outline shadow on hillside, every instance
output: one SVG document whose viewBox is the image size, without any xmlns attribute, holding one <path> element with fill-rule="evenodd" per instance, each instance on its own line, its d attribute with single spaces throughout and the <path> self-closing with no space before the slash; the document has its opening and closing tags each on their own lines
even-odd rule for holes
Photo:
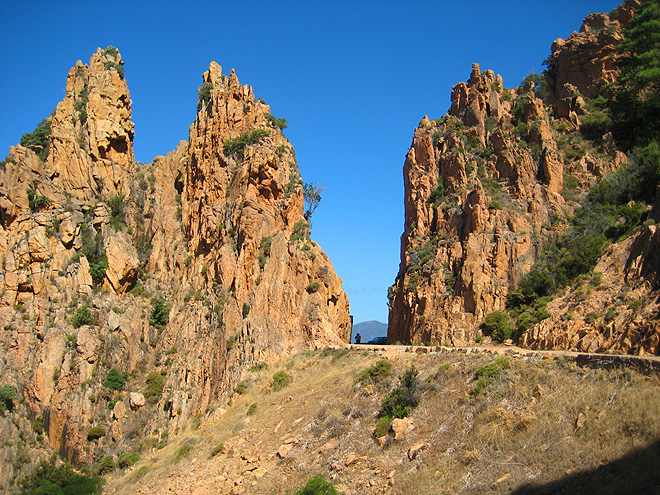
<svg viewBox="0 0 660 495">
<path fill-rule="evenodd" d="M 593 494 L 604 495 L 641 494 L 656 495 L 660 494 L 660 439 L 646 447 L 632 451 L 623 457 L 594 469 L 573 474 L 556 481 L 541 485 L 526 485 L 512 492 L 513 495 L 526 495 L 575 494 L 586 495 Z"/>
</svg>

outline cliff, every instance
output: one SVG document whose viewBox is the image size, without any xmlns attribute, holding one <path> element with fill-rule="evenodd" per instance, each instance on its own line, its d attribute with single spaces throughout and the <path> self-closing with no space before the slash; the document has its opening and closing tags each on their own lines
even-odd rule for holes
<svg viewBox="0 0 660 495">
<path fill-rule="evenodd" d="M 598 107 L 616 77 L 616 45 L 623 39 L 622 26 L 630 20 L 639 3 L 632 0 L 609 14 L 592 14 L 585 19 L 580 32 L 554 42 L 545 78 L 530 76 L 518 89 L 505 89 L 501 77 L 474 64 L 469 80 L 453 87 L 449 112 L 439 120 L 421 119 L 404 164 L 405 204 L 405 228 L 401 242 L 401 263 L 395 284 L 390 289 L 389 341 L 464 344 L 483 338 L 483 320 L 490 312 L 507 310 L 507 298 L 545 253 L 567 231 L 572 215 L 579 211 L 589 189 L 602 178 L 628 164 L 628 156 L 617 150 L 613 138 L 602 123 Z M 629 238 L 613 243 L 593 270 L 595 281 L 590 290 L 584 276 L 545 306 L 545 300 L 534 308 L 526 324 L 518 323 L 518 342 L 534 348 L 656 354 L 660 352 L 656 317 L 657 275 L 653 269 L 656 209 L 647 211 L 650 223 Z"/>
<path fill-rule="evenodd" d="M 347 342 L 351 335 L 348 299 L 327 255 L 311 238 L 304 212 L 303 188 L 293 148 L 281 131 L 282 121 L 271 116 L 269 107 L 232 73 L 226 77 L 214 61 L 204 75 L 196 119 L 190 128 L 189 141 L 146 165 L 134 161 L 130 97 L 120 53 L 111 46 L 94 54 L 87 66 L 79 61 L 68 75 L 66 96 L 54 111 L 22 145 L 13 146 L 0 171 L 0 235 L 2 303 L 0 307 L 1 385 L 14 388 L 16 408 L 11 415 L 0 419 L 9 446 L 0 452 L 0 473 L 6 490 L 52 449 L 77 465 L 92 465 L 150 442 L 156 447 L 171 439 L 196 414 L 207 414 L 224 401 L 251 366 L 263 364 L 299 349 Z M 19 465 L 12 461 L 21 456 L 32 460 Z"/>
</svg>

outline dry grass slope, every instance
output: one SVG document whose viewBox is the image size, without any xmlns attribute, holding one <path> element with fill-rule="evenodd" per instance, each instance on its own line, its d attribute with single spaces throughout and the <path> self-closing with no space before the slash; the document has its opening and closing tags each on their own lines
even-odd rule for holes
<svg viewBox="0 0 660 495">
<path fill-rule="evenodd" d="M 496 360 L 487 355 L 399 353 L 393 360 L 392 376 L 374 384 L 355 383 L 356 376 L 380 357 L 374 352 L 344 351 L 308 351 L 266 369 L 246 374 L 244 392 L 203 419 L 198 429 L 178 432 L 178 438 L 164 449 L 144 454 L 138 465 L 109 479 L 106 493 L 190 493 L 197 495 L 222 493 L 281 494 L 298 489 L 319 472 L 336 483 L 337 489 L 347 494 L 438 495 L 442 494 L 649 493 L 660 487 L 660 381 L 657 375 L 648 376 L 626 369 L 604 370 L 578 366 L 570 359 L 507 358 L 507 366 L 495 366 L 478 388 L 475 370 Z M 382 397 L 398 382 L 397 377 L 414 364 L 419 371 L 421 402 L 412 414 L 414 429 L 398 441 L 391 434 L 383 448 L 372 437 Z M 280 391 L 272 391 L 272 375 L 281 369 L 291 376 L 292 382 Z M 173 464 L 183 447 L 188 456 Z M 252 414 L 247 414 L 252 403 L 259 404 Z"/>
</svg>

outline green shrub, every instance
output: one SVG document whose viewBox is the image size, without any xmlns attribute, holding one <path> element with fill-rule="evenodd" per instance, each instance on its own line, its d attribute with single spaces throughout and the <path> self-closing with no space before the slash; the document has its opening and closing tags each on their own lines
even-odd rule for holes
<svg viewBox="0 0 660 495">
<path fill-rule="evenodd" d="M 594 109 L 591 113 L 590 111 L 580 118 L 580 131 L 583 137 L 590 140 L 598 142 L 602 139 L 603 135 L 607 133 L 612 127 L 613 123 L 608 112 Z"/>
<path fill-rule="evenodd" d="M 124 79 L 125 70 L 123 66 L 123 62 L 104 61 L 104 68 L 107 70 L 113 69 L 117 72 L 121 79 Z"/>
<path fill-rule="evenodd" d="M 264 256 L 268 257 L 269 255 L 270 257 L 270 252 L 272 244 L 273 238 L 272 240 L 272 236 L 265 236 L 261 238 L 260 247 L 263 251 Z"/>
<path fill-rule="evenodd" d="M 166 382 L 166 376 L 160 372 L 156 371 L 151 371 L 145 379 L 146 387 L 144 393 L 145 400 L 150 404 L 155 404 L 159 402 Z"/>
<path fill-rule="evenodd" d="M 31 462 L 31 457 L 28 450 L 26 449 L 20 451 L 20 452 L 13 462 L 13 466 L 14 470 L 18 471 L 25 465 Z"/>
<path fill-rule="evenodd" d="M 16 388 L 10 385 L 2 385 L 0 388 L 0 412 L 4 412 L 6 410 L 12 412 L 14 408 L 14 403 L 16 399 Z"/>
<path fill-rule="evenodd" d="M 257 144 L 264 138 L 270 134 L 268 130 L 256 129 L 251 131 L 247 131 L 243 133 L 236 138 L 227 140 L 223 145 L 223 154 L 227 156 L 235 155 L 242 158 L 245 148 L 251 145 Z"/>
<path fill-rule="evenodd" d="M 250 310 L 250 306 L 247 302 L 243 304 L 242 309 L 242 316 L 244 320 L 248 315 Z"/>
<path fill-rule="evenodd" d="M 165 300 L 162 296 L 158 296 L 153 299 L 152 304 L 152 311 L 150 317 L 150 324 L 157 328 L 161 328 L 167 325 L 169 321 L 169 315 L 170 309 Z"/>
<path fill-rule="evenodd" d="M 243 381 L 242 381 L 238 383 L 234 389 L 234 393 L 241 395 L 247 390 L 247 387 Z"/>
<path fill-rule="evenodd" d="M 92 495 L 101 494 L 105 480 L 101 477 L 97 476 L 91 477 L 79 474 L 74 471 L 70 464 L 65 463 L 55 467 L 55 458 L 53 457 L 50 462 L 42 461 L 36 469 L 29 475 L 21 481 L 21 495 Z"/>
<path fill-rule="evenodd" d="M 117 48 L 113 46 L 109 45 L 104 51 L 103 49 L 103 55 L 111 57 L 115 59 L 116 59 L 119 53 Z"/>
<path fill-rule="evenodd" d="M 443 178 L 439 177 L 437 186 L 431 193 L 428 200 L 429 203 L 435 206 L 439 206 L 443 202 L 445 198 L 445 191 Z"/>
<path fill-rule="evenodd" d="M 44 418 L 40 417 L 35 419 L 35 420 L 32 424 L 33 431 L 39 435 L 39 434 L 43 434 L 44 430 L 44 426 L 43 419 Z"/>
<path fill-rule="evenodd" d="M 40 122 L 32 133 L 27 133 L 22 136 L 20 142 L 21 145 L 34 151 L 40 158 L 43 162 L 47 158 L 49 150 L 51 138 L 51 119 L 47 118 Z"/>
<path fill-rule="evenodd" d="M 199 95 L 198 98 L 197 109 L 198 113 L 204 107 L 208 108 L 208 106 L 211 100 L 211 90 L 213 89 L 213 85 L 210 83 L 204 83 L 198 90 Z"/>
<path fill-rule="evenodd" d="M 110 225 L 117 231 L 123 230 L 126 225 L 125 216 L 125 199 L 123 195 L 114 196 L 108 200 L 108 205 L 111 212 Z"/>
<path fill-rule="evenodd" d="M 317 474 L 303 487 L 295 492 L 294 495 L 343 495 L 342 493 L 337 491 L 331 483 L 326 481 L 321 474 Z"/>
<path fill-rule="evenodd" d="M 78 95 L 75 99 L 74 104 L 74 109 L 77 113 L 78 119 L 82 125 L 87 121 L 88 116 L 86 110 L 88 102 L 89 92 L 89 86 L 85 85 L 81 90 Z"/>
<path fill-rule="evenodd" d="M 595 322 L 598 317 L 599 319 L 600 315 L 598 312 L 590 312 L 585 315 L 585 322 L 589 324 L 591 324 Z"/>
<path fill-rule="evenodd" d="M 215 457 L 217 455 L 221 453 L 224 448 L 224 443 L 220 443 L 213 447 L 212 451 L 211 452 L 211 457 Z"/>
<path fill-rule="evenodd" d="M 413 364 L 404 374 L 399 377 L 400 384 L 389 393 L 383 400 L 381 404 L 381 408 L 380 417 L 386 417 L 402 419 L 410 415 L 411 411 L 419 404 L 419 400 L 417 392 L 417 380 L 418 372 Z"/>
<path fill-rule="evenodd" d="M 321 351 L 320 358 L 324 358 L 328 356 L 332 356 L 332 361 L 333 363 L 345 356 L 350 351 L 346 348 L 342 349 L 335 349 L 327 347 Z M 310 352 L 312 353 L 315 351 L 309 350 L 308 350 L 302 352 L 306 353 Z"/>
<path fill-rule="evenodd" d="M 284 371 L 280 370 L 273 375 L 272 378 L 273 381 L 271 387 L 275 392 L 281 390 L 290 384 L 291 380 L 291 376 Z"/>
<path fill-rule="evenodd" d="M 205 415 L 201 414 L 196 414 L 192 419 L 190 423 L 190 427 L 192 431 L 198 430 Z"/>
<path fill-rule="evenodd" d="M 108 373 L 103 383 L 103 385 L 114 390 L 121 390 L 125 383 L 127 374 L 120 372 L 117 368 L 113 367 Z"/>
<path fill-rule="evenodd" d="M 317 281 L 311 281 L 306 287 L 306 291 L 310 294 L 315 293 L 319 290 L 321 284 Z"/>
<path fill-rule="evenodd" d="M 87 304 L 83 304 L 83 305 L 77 308 L 76 313 L 71 319 L 71 324 L 76 328 L 85 325 L 94 325 L 94 319 L 90 310 Z"/>
<path fill-rule="evenodd" d="M 495 378 L 501 374 L 503 370 L 508 369 L 510 366 L 508 358 L 504 357 L 498 357 L 493 363 L 486 365 L 482 365 L 476 368 L 473 377 L 477 382 L 472 391 L 473 395 L 478 395 L 484 392 L 486 388 L 491 382 Z"/>
<path fill-rule="evenodd" d="M 292 241 L 303 240 L 309 237 L 309 223 L 305 220 L 300 220 L 295 224 L 290 240 Z"/>
<path fill-rule="evenodd" d="M 380 438 L 384 436 L 388 435 L 391 428 L 392 422 L 391 418 L 386 416 L 378 418 L 374 432 L 374 438 Z"/>
<path fill-rule="evenodd" d="M 229 350 L 234 348 L 239 337 L 239 335 L 237 334 L 233 334 L 227 338 L 226 344 L 226 348 Z"/>
<path fill-rule="evenodd" d="M 247 413 L 248 416 L 251 416 L 255 414 L 257 409 L 258 405 L 256 402 L 252 402 L 248 408 Z"/>
<path fill-rule="evenodd" d="M 90 441 L 96 440 L 106 435 L 106 429 L 100 426 L 96 426 L 87 431 L 87 440 Z"/>
<path fill-rule="evenodd" d="M 107 258 L 105 250 L 103 247 L 103 238 L 101 233 L 97 232 L 86 224 L 82 224 L 80 228 L 80 235 L 82 246 L 81 250 L 87 259 L 90 267 L 90 272 L 94 285 L 98 285 L 103 282 L 107 268 Z"/>
<path fill-rule="evenodd" d="M 258 372 L 264 370 L 268 368 L 268 364 L 264 362 L 263 362 L 255 365 L 250 368 L 249 371 L 254 372 Z"/>
<path fill-rule="evenodd" d="M 282 129 L 287 128 L 288 124 L 286 119 L 284 118 L 277 118 L 271 114 L 267 114 L 266 117 L 267 120 L 271 126 L 277 129 Z"/>
<path fill-rule="evenodd" d="M 382 359 L 377 361 L 374 365 L 363 370 L 359 373 L 356 379 L 356 383 L 377 383 L 391 374 L 392 363 L 388 360 Z"/>
<path fill-rule="evenodd" d="M 116 465 L 113 457 L 109 455 L 103 458 L 99 463 L 98 468 L 98 474 L 103 475 L 112 472 L 116 469 Z"/>
<path fill-rule="evenodd" d="M 484 320 L 483 327 L 485 333 L 491 335 L 493 339 L 502 342 L 510 338 L 512 333 L 512 328 L 509 322 L 509 319 L 507 315 L 501 311 L 493 311 L 486 316 Z"/>
<path fill-rule="evenodd" d="M 185 458 L 189 456 L 192 451 L 193 447 L 192 445 L 188 444 L 184 444 L 177 452 L 173 459 L 172 460 L 172 464 L 176 464 Z"/>
<path fill-rule="evenodd" d="M 642 300 L 638 299 L 636 299 L 631 301 L 630 300 L 628 307 L 633 310 L 635 310 L 639 309 L 642 305 Z"/>
<path fill-rule="evenodd" d="M 29 207 L 32 212 L 36 212 L 40 210 L 49 206 L 50 202 L 45 195 L 41 195 L 37 196 L 37 193 L 35 189 L 28 189 L 27 194 L 29 205 Z"/>
</svg>

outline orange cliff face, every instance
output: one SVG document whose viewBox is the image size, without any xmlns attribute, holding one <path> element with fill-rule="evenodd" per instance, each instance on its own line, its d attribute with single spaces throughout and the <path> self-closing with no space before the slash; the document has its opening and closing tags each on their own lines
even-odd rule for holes
<svg viewBox="0 0 660 495">
<path fill-rule="evenodd" d="M 581 32 L 553 43 L 550 71 L 546 74 L 550 91 L 543 102 L 532 83 L 511 91 L 504 88 L 501 77 L 474 64 L 470 79 L 453 87 L 450 110 L 439 120 L 421 119 L 404 164 L 405 204 L 405 230 L 402 236 L 401 263 L 395 284 L 390 289 L 389 341 L 422 343 L 467 344 L 474 342 L 485 316 L 494 310 L 505 310 L 507 296 L 540 257 L 545 244 L 557 239 L 568 225 L 567 219 L 579 205 L 577 201 L 599 178 L 627 163 L 627 156 L 616 150 L 611 134 L 603 135 L 597 148 L 580 136 L 581 115 L 590 110 L 588 99 L 597 97 L 616 78 L 615 45 L 622 38 L 621 27 L 628 22 L 639 2 L 627 1 L 612 16 L 593 13 L 585 19 Z M 566 349 L 597 352 L 658 353 L 660 327 L 645 317 L 657 310 L 657 272 L 648 269 L 657 236 L 652 225 L 632 238 L 611 247 L 596 268 L 608 282 L 595 291 L 574 287 L 548 304 L 549 317 L 528 329 L 520 339 L 520 344 L 539 349 Z M 642 306 L 636 311 L 617 310 L 624 288 Z"/>
<path fill-rule="evenodd" d="M 469 82 L 453 86 L 451 111 L 440 120 L 422 119 L 416 132 L 404 166 L 406 224 L 402 240 L 402 261 L 396 283 L 390 290 L 390 340 L 460 344 L 472 342 L 484 315 L 495 309 L 503 309 L 509 287 L 519 281 L 536 259 L 544 240 L 556 235 L 554 230 L 546 227 L 554 215 L 564 219 L 571 208 L 560 193 L 563 186 L 563 170 L 542 101 L 535 96 L 533 85 L 520 90 L 519 94 L 504 88 L 501 77 L 490 71 L 482 72 L 475 63 Z M 529 141 L 535 150 L 520 145 L 521 138 L 513 128 L 514 110 L 525 129 L 525 145 Z"/>
<path fill-rule="evenodd" d="M 51 117 L 48 152 L 44 161 L 30 148 L 13 146 L 0 174 L 0 283 L 2 287 L 0 313 L 0 375 L 21 393 L 20 412 L 27 418 L 42 417 L 48 445 L 76 464 L 91 464 L 120 445 L 137 450 L 136 424 L 147 438 L 173 435 L 198 413 L 204 414 L 224 401 L 249 367 L 306 348 L 348 342 L 350 331 L 349 301 L 328 257 L 310 237 L 294 149 L 271 116 L 269 107 L 255 98 L 251 87 L 240 84 L 234 72 L 225 77 L 214 61 L 204 76 L 204 93 L 187 142 L 149 164 L 134 163 L 131 102 L 119 52 L 110 47 L 93 55 L 88 66 L 78 62 L 68 75 L 66 95 Z M 3 458 L 0 453 L 0 475 L 5 480 L 16 474 L 11 462 Z M 153 316 L 156 296 L 166 302 L 165 321 Z M 106 379 L 114 367 L 124 381 L 115 391 Z M 9 421 L 5 427 L 8 437 L 19 439 L 18 427 Z M 90 442 L 87 431 L 98 425 L 105 435 Z M 147 376 L 158 376 L 155 394 L 145 381 Z M 232 148 L 247 132 L 254 139 Z M 34 450 L 34 463 L 45 456 Z"/>
</svg>

